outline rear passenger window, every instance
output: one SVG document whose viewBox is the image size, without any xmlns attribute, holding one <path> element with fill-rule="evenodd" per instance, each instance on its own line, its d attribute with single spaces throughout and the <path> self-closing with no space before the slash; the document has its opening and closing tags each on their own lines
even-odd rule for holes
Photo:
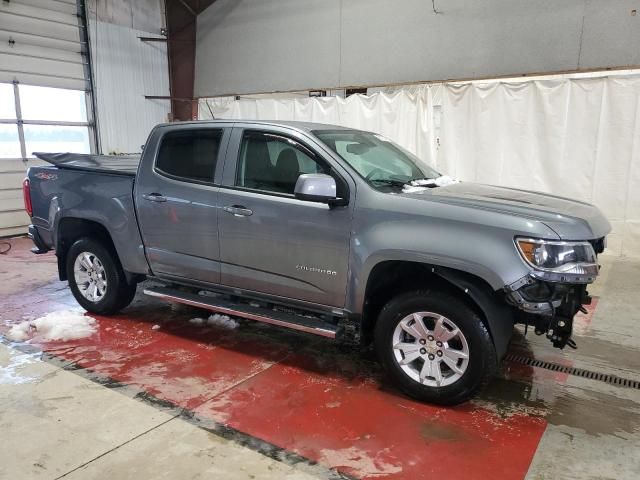
<svg viewBox="0 0 640 480">
<path fill-rule="evenodd" d="M 246 131 L 243 136 L 236 178 L 236 186 L 279 193 L 293 194 L 298 177 L 302 174 L 313 173 L 329 173 L 329 168 L 318 161 L 314 154 L 304 146 L 293 140 L 283 136 L 262 132 Z"/>
<path fill-rule="evenodd" d="M 170 132 L 163 136 L 156 164 L 156 170 L 168 176 L 182 180 L 211 183 L 213 182 L 217 158 L 223 130 L 202 129 L 204 130 L 187 130 Z"/>
</svg>

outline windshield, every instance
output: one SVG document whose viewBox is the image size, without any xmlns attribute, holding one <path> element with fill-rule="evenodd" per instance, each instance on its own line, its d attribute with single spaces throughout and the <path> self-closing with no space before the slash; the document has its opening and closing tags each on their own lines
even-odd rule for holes
<svg viewBox="0 0 640 480">
<path fill-rule="evenodd" d="M 380 135 L 372 133 L 352 130 L 319 130 L 312 132 L 315 136 L 347 162 L 351 167 L 371 185 L 376 188 L 385 189 L 400 188 L 414 180 L 439 178 L 440 174 L 428 166 L 418 158 L 406 150 Z"/>
</svg>

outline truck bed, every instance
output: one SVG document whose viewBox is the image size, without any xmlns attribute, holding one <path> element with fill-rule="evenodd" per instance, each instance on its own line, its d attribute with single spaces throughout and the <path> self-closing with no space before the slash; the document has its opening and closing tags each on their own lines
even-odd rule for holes
<svg viewBox="0 0 640 480">
<path fill-rule="evenodd" d="M 127 155 L 117 156 L 99 155 L 68 153 L 55 153 L 33 152 L 36 157 L 53 165 L 59 168 L 86 171 L 134 176 L 136 175 L 140 159 L 140 155 Z"/>
</svg>

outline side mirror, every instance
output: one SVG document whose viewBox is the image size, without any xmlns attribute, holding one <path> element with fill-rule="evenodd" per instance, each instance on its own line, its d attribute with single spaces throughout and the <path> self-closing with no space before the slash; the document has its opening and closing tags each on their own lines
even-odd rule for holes
<svg viewBox="0 0 640 480">
<path fill-rule="evenodd" d="M 323 174 L 303 174 L 299 176 L 295 186 L 294 193 L 296 198 L 302 200 L 331 204 L 337 200 L 336 195 L 337 189 L 335 179 L 329 175 Z"/>
</svg>

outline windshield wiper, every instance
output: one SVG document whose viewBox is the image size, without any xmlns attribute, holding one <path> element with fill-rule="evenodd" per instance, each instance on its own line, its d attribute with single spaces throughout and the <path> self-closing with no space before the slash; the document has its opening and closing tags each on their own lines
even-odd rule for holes
<svg viewBox="0 0 640 480">
<path fill-rule="evenodd" d="M 369 181 L 372 183 L 381 183 L 385 185 L 393 186 L 403 188 L 407 183 L 403 181 L 398 180 L 386 179 L 374 179 Z"/>
</svg>

